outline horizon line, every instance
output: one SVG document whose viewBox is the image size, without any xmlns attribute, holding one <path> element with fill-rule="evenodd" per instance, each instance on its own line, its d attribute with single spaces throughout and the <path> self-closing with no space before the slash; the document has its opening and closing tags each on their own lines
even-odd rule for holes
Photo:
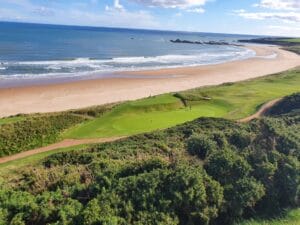
<svg viewBox="0 0 300 225">
<path fill-rule="evenodd" d="M 164 32 L 185 33 L 197 33 L 216 34 L 235 35 L 263 37 L 278 37 L 293 38 L 289 36 L 284 36 L 264 35 L 247 34 L 237 33 L 229 33 L 215 32 L 195 31 L 172 30 L 154 29 L 146 28 L 142 28 L 122 27 L 106 26 L 86 25 L 66 24 L 45 23 L 32 22 L 20 21 L 16 21 L 0 20 L 0 23 L 13 23 L 22 24 L 41 25 L 57 26 L 74 27 L 91 28 L 95 28 L 114 29 L 133 30 L 148 31 Z"/>
</svg>

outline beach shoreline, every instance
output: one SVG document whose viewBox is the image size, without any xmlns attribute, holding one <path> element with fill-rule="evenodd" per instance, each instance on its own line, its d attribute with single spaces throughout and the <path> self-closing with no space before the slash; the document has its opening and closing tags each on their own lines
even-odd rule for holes
<svg viewBox="0 0 300 225">
<path fill-rule="evenodd" d="M 91 80 L 115 78 L 129 78 L 127 79 L 136 78 L 146 78 L 144 79 L 152 78 L 153 75 L 156 78 L 172 78 L 177 77 L 183 75 L 158 75 L 154 73 L 148 74 L 147 71 L 157 71 L 166 69 L 170 69 L 174 70 L 182 68 L 196 68 L 200 66 L 216 65 L 230 62 L 239 61 L 255 57 L 257 51 L 250 46 L 239 46 L 247 51 L 251 50 L 251 55 L 249 55 L 245 58 L 233 58 L 226 61 L 218 62 L 214 62 L 203 64 L 196 65 L 176 66 L 171 66 L 147 68 L 133 68 L 126 70 L 114 71 L 114 70 L 103 72 L 105 71 L 92 71 L 80 73 L 81 72 L 76 73 L 64 74 L 43 74 L 28 76 L 30 75 L 17 75 L 0 77 L 0 89 L 7 88 L 13 88 L 29 86 L 56 84 L 67 83 L 87 80 Z M 268 54 L 272 56 L 272 53 L 263 52 L 264 54 Z M 142 74 L 144 70 L 147 74 Z M 258 52 L 262 51 L 258 49 Z M 35 62 L 31 62 L 34 64 Z"/>
<path fill-rule="evenodd" d="M 299 66 L 300 66 L 300 56 L 294 53 L 286 51 L 274 46 L 252 46 L 246 46 L 255 51 L 258 56 L 245 60 L 233 61 L 220 64 L 154 70 L 116 73 L 118 76 L 114 78 L 105 78 L 85 80 L 68 81 L 60 83 L 48 83 L 40 85 L 30 85 L 22 87 L 4 88 L 0 88 L 0 117 L 4 117 L 19 114 L 54 112 L 87 107 L 91 106 L 123 101 L 132 100 L 165 93 L 180 91 L 203 86 L 216 85 L 228 82 L 234 82 L 244 80 L 280 72 Z"/>
</svg>

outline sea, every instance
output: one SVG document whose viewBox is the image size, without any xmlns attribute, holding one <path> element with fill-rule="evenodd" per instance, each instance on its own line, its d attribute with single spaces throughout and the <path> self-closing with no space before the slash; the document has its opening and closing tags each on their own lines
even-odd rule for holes
<svg viewBox="0 0 300 225">
<path fill-rule="evenodd" d="M 28 80 L 32 81 L 44 79 L 48 80 L 63 79 L 86 79 L 92 77 L 120 77 L 122 71 L 138 71 L 165 68 L 170 68 L 217 64 L 225 62 L 250 58 L 255 56 L 255 52 L 242 47 L 230 45 L 214 45 L 204 44 L 200 45 L 192 44 L 173 43 L 169 40 L 176 40 L 176 39 L 205 42 L 212 41 L 238 44 L 238 40 L 254 38 L 255 36 L 206 33 L 130 29 L 95 27 L 51 25 L 7 22 L 0 22 L 0 84 L 13 83 L 23 84 Z"/>
</svg>

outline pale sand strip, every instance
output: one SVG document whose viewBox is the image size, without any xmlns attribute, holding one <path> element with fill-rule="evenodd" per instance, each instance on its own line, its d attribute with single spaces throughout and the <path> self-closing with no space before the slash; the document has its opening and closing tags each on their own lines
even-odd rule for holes
<svg viewBox="0 0 300 225">
<path fill-rule="evenodd" d="M 127 100 L 132 100 L 168 92 L 174 92 L 207 85 L 215 85 L 227 82 L 233 82 L 266 75 L 283 71 L 300 65 L 300 56 L 293 53 L 282 50 L 277 47 L 257 46 L 253 46 L 252 49 L 256 51 L 258 56 L 266 56 L 275 52 L 278 57 L 271 59 L 261 58 L 254 58 L 245 60 L 213 65 L 183 68 L 148 71 L 130 72 L 131 75 L 144 75 L 148 79 L 138 78 L 123 78 L 103 79 L 79 81 L 67 83 L 15 88 L 0 89 L 0 117 L 14 115 L 20 113 L 51 112 L 79 108 Z M 179 75 L 175 78 L 158 78 L 157 75 Z"/>
</svg>

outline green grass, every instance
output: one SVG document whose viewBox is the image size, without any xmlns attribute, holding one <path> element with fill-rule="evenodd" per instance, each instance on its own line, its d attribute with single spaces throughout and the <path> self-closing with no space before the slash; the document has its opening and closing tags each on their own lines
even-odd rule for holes
<svg viewBox="0 0 300 225">
<path fill-rule="evenodd" d="M 189 107 L 185 107 L 179 99 L 174 97 L 170 94 L 158 96 L 132 102 L 124 103 L 102 117 L 87 122 L 79 125 L 66 132 L 64 136 L 66 138 L 92 138 L 99 137 L 120 136 L 131 135 L 168 127 L 195 119 L 202 116 L 206 116 L 217 117 L 227 112 L 230 107 L 215 101 L 205 101 L 200 104 L 195 105 L 190 108 Z"/>
<path fill-rule="evenodd" d="M 292 43 L 300 43 L 300 38 L 289 38 L 287 39 L 280 39 L 280 41 L 282 41 Z"/>
<path fill-rule="evenodd" d="M 187 96 L 187 102 L 189 106 L 185 107 L 179 98 L 174 97 L 171 93 L 135 101 L 127 102 L 119 105 L 114 108 L 100 117 L 80 124 L 64 132 L 63 138 L 91 138 L 102 137 L 123 136 L 137 134 L 170 127 L 179 124 L 201 117 L 222 117 L 230 119 L 240 119 L 252 114 L 258 109 L 260 105 L 273 99 L 289 95 L 300 90 L 300 71 L 290 71 L 282 74 L 269 76 L 262 78 L 231 84 L 226 84 L 219 86 L 214 86 L 190 90 L 180 93 L 184 96 Z M 198 96 L 209 96 L 212 100 L 202 100 Z M 193 96 L 195 101 L 189 101 L 189 96 Z"/>
<path fill-rule="evenodd" d="M 21 121 L 25 119 L 25 116 L 16 116 L 12 117 L 0 118 L 0 125 L 5 124 L 16 122 Z"/>
<path fill-rule="evenodd" d="M 297 45 L 286 47 L 284 49 L 295 53 L 298 54 L 300 54 L 300 44 L 298 45 Z"/>
<path fill-rule="evenodd" d="M 238 225 L 299 225 L 300 223 L 300 209 L 296 209 L 294 210 L 289 211 L 282 217 L 277 219 L 265 220 L 250 220 L 235 224 Z"/>
</svg>

